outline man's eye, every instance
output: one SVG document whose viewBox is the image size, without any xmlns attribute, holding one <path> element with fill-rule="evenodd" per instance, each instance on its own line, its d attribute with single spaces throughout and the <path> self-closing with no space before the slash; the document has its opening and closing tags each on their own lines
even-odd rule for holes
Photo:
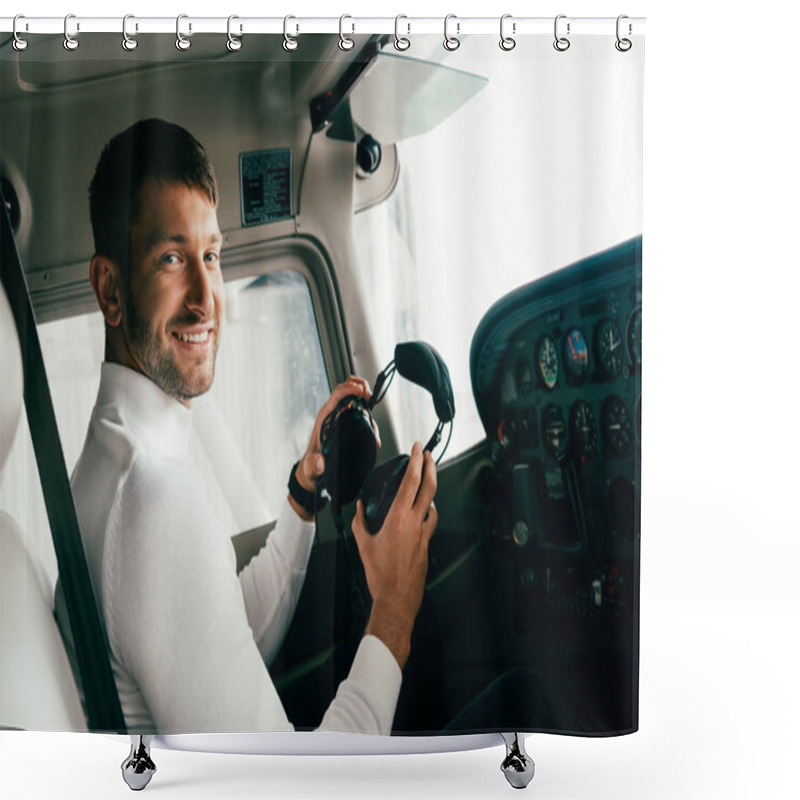
<svg viewBox="0 0 800 800">
<path fill-rule="evenodd" d="M 168 265 L 174 265 L 178 263 L 178 256 L 172 252 L 161 257 L 161 263 Z"/>
<path fill-rule="evenodd" d="M 210 263 L 219 263 L 219 254 L 215 252 L 206 253 L 205 260 Z"/>
</svg>

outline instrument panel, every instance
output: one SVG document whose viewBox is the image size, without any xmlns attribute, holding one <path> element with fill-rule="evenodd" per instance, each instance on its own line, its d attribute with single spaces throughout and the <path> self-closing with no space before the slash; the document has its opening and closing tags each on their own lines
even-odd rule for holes
<svg viewBox="0 0 800 800">
<path fill-rule="evenodd" d="M 638 658 L 639 566 L 642 425 L 641 421 L 642 331 L 641 236 L 530 282 L 498 301 L 482 319 L 473 338 L 470 360 L 473 393 L 488 439 L 489 460 L 481 481 L 482 495 L 491 512 L 487 542 L 491 550 L 492 591 L 498 598 L 498 617 L 512 620 L 506 651 L 509 663 L 533 663 L 551 686 L 566 687 L 563 698 L 581 711 L 575 730 L 593 730 L 598 718 L 610 729 L 629 729 L 635 716 Z M 594 704 L 588 713 L 584 705 L 591 697 Z"/>
<path fill-rule="evenodd" d="M 612 292 L 593 303 L 577 303 L 552 311 L 531 323 L 517 338 L 506 361 L 501 390 L 502 411 L 498 440 L 505 444 L 514 443 L 523 451 L 542 449 L 557 460 L 567 452 L 584 462 L 596 457 L 623 458 L 630 456 L 641 443 L 639 374 L 642 367 L 642 318 L 640 293 L 633 289 L 633 296 Z"/>
<path fill-rule="evenodd" d="M 563 618 L 578 616 L 600 624 L 631 624 L 637 599 L 640 502 L 642 331 L 641 242 L 640 237 L 570 266 L 514 292 L 496 304 L 485 317 L 473 341 L 471 360 L 474 394 L 493 450 L 492 538 L 498 551 L 511 560 L 514 566 L 514 613 L 517 629 L 557 637 L 566 629 Z"/>
</svg>

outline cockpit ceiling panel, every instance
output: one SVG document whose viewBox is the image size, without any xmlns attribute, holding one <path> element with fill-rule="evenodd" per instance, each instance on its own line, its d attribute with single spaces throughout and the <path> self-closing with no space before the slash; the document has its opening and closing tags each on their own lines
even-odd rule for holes
<svg viewBox="0 0 800 800">
<path fill-rule="evenodd" d="M 182 52 L 175 47 L 175 34 L 149 34 L 140 38 L 135 50 L 127 51 L 120 46 L 121 34 L 93 33 L 87 35 L 81 48 L 81 59 L 63 48 L 63 40 L 57 36 L 31 36 L 25 54 L 17 54 L 10 46 L 10 39 L 0 46 L 0 60 L 16 62 L 15 80 L 17 92 L 34 92 L 78 87 L 90 83 L 105 81 L 155 69 L 173 69 L 203 61 L 210 61 L 246 65 L 289 62 L 303 85 L 306 76 L 320 75 L 320 85 L 334 82 L 353 59 L 353 52 L 345 58 L 337 46 L 338 36 L 310 36 L 303 38 L 300 52 L 289 53 L 282 47 L 283 37 L 279 35 L 258 35 L 245 38 L 246 45 L 233 54 L 224 45 L 225 37 L 218 34 L 197 34 L 190 36 L 191 46 Z M 367 42 L 368 36 L 356 37 L 357 48 Z M 12 87 L 3 84 L 4 102 Z M 87 57 L 86 49 L 91 49 L 91 55 Z"/>
</svg>

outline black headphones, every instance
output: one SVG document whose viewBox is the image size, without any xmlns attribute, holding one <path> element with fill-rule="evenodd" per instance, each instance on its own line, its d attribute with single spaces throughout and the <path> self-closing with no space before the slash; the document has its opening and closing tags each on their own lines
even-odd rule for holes
<svg viewBox="0 0 800 800">
<path fill-rule="evenodd" d="M 393 361 L 378 374 L 370 402 L 352 395 L 342 399 L 324 421 L 321 430 L 321 442 L 326 468 L 317 490 L 324 490 L 330 498 L 333 515 L 339 530 L 343 529 L 342 506 L 360 497 L 364 504 L 367 529 L 374 534 L 380 530 L 405 473 L 409 460 L 409 455 L 398 455 L 376 467 L 377 447 L 371 411 L 383 398 L 396 372 L 431 393 L 439 422 L 424 449 L 431 452 L 441 441 L 444 425 L 450 422 L 450 434 L 455 411 L 453 391 L 448 368 L 437 351 L 428 343 L 416 341 L 396 345 Z M 449 438 L 439 457 L 440 461 L 449 443 Z"/>
</svg>

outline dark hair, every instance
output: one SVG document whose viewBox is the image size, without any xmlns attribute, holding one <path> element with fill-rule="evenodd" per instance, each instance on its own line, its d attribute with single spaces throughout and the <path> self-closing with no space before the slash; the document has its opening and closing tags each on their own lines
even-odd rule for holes
<svg viewBox="0 0 800 800">
<path fill-rule="evenodd" d="M 139 198 L 142 185 L 149 180 L 184 183 L 189 188 L 200 190 L 216 206 L 218 202 L 217 184 L 213 168 L 203 147 L 189 132 L 177 125 L 155 118 L 139 121 L 109 141 L 102 152 L 89 188 L 90 213 L 96 251 L 118 262 L 127 280 L 130 267 L 130 233 L 140 211 Z"/>
</svg>

